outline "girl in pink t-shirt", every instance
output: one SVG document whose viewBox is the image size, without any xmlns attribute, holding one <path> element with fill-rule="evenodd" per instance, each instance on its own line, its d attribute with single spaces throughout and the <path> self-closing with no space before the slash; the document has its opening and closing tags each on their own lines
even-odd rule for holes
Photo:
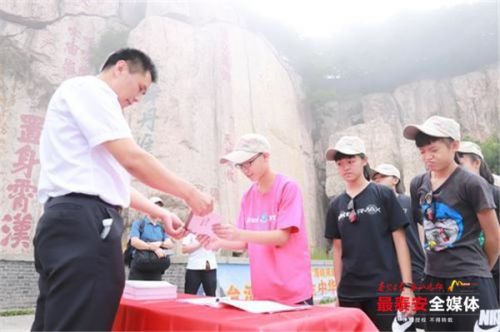
<svg viewBox="0 0 500 332">
<path fill-rule="evenodd" d="M 255 300 L 271 300 L 287 304 L 307 303 L 312 304 L 312 296 L 313 292 L 311 275 L 310 258 L 301 191 L 296 183 L 288 177 L 274 172 L 270 167 L 270 145 L 265 137 L 254 134 L 248 134 L 241 137 L 234 151 L 221 158 L 221 163 L 230 162 L 242 171 L 253 183 L 242 199 L 237 227 L 231 224 L 216 224 L 213 229 L 218 238 L 209 240 L 206 236 L 199 240 L 213 248 L 222 248 L 236 250 L 247 250 L 249 255 L 252 292 Z"/>
</svg>

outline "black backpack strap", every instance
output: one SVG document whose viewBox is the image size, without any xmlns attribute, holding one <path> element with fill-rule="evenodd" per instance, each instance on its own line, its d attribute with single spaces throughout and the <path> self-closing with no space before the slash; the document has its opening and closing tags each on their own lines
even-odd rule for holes
<svg viewBox="0 0 500 332">
<path fill-rule="evenodd" d="M 145 218 L 142 218 L 141 222 L 139 226 L 139 239 L 143 240 L 142 239 L 142 235 L 144 231 L 145 225 Z"/>
</svg>

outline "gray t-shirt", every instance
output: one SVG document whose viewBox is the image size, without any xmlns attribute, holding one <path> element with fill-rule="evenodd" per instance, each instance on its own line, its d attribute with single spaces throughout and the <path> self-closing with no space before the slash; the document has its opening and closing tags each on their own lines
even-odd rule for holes
<svg viewBox="0 0 500 332">
<path fill-rule="evenodd" d="M 429 173 L 421 174 L 412 180 L 410 188 L 412 203 L 413 218 L 423 224 L 425 236 L 425 247 L 427 258 L 425 273 L 433 277 L 448 278 L 472 276 L 489 278 L 491 275 L 486 255 L 481 247 L 478 239 L 481 229 L 477 216 L 477 212 L 487 209 L 494 209 L 495 205 L 491 190 L 487 182 L 482 178 L 459 167 L 458 167 L 440 187 L 432 192 Z"/>
</svg>

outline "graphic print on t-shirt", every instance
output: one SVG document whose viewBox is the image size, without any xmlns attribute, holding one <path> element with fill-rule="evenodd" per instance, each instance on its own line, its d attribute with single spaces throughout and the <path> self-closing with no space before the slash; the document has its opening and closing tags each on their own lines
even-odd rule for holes
<svg viewBox="0 0 500 332">
<path fill-rule="evenodd" d="M 276 221 L 277 216 L 275 214 L 271 215 L 269 215 L 265 212 L 260 213 L 260 217 L 247 217 L 246 222 L 247 223 L 266 223 L 274 221 Z"/>
<path fill-rule="evenodd" d="M 464 227 L 463 223 L 463 219 L 459 212 L 445 204 L 441 202 L 432 202 L 422 204 L 422 210 L 424 230 L 426 239 L 425 250 L 440 251 L 452 247 L 456 241 L 460 240 L 462 236 Z"/>
<path fill-rule="evenodd" d="M 364 208 L 360 208 L 356 209 L 355 210 L 356 215 L 360 216 L 364 214 L 374 215 L 382 213 L 381 209 L 382 208 L 378 206 L 373 204 L 370 204 Z M 348 218 L 351 211 L 349 210 L 345 210 L 341 212 L 340 212 L 338 216 L 338 221 L 339 221 L 344 218 Z"/>
</svg>

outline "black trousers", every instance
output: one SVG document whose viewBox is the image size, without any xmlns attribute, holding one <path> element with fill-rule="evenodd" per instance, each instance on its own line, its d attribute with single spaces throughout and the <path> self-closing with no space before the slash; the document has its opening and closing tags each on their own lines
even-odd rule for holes
<svg viewBox="0 0 500 332">
<path fill-rule="evenodd" d="M 138 270 L 133 266 L 130 269 L 129 273 L 128 280 L 136 280 L 157 281 L 161 281 L 163 273 L 157 272 L 159 273 L 149 273 Z"/>
<path fill-rule="evenodd" d="M 433 308 L 436 309 L 439 304 L 440 311 L 429 309 L 426 313 L 425 318 L 425 331 L 493 331 L 500 326 L 500 310 L 495 292 L 496 290 L 495 284 L 492 278 L 472 277 L 442 278 L 438 278 L 427 275 L 424 279 L 424 285 L 442 285 L 439 290 L 421 294 L 428 298 L 428 303 L 433 303 Z M 449 308 L 456 302 L 456 309 Z"/>
<path fill-rule="evenodd" d="M 123 221 L 117 209 L 101 201 L 98 197 L 78 194 L 69 195 L 53 198 L 46 203 L 45 210 L 38 223 L 34 240 L 35 267 L 39 275 L 39 294 L 32 331 L 66 331 L 70 330 L 89 331 L 102 331 L 111 330 L 125 282 L 123 258 L 121 247 L 121 237 L 123 230 Z M 109 234 L 105 239 L 100 239 L 103 228 L 102 219 L 113 218 Z"/>
<path fill-rule="evenodd" d="M 196 270 L 186 269 L 185 284 L 185 293 L 190 294 L 197 294 L 198 289 L 201 283 L 206 296 L 215 296 L 216 292 L 217 282 L 217 278 L 216 269 L 208 270 Z"/>
</svg>

